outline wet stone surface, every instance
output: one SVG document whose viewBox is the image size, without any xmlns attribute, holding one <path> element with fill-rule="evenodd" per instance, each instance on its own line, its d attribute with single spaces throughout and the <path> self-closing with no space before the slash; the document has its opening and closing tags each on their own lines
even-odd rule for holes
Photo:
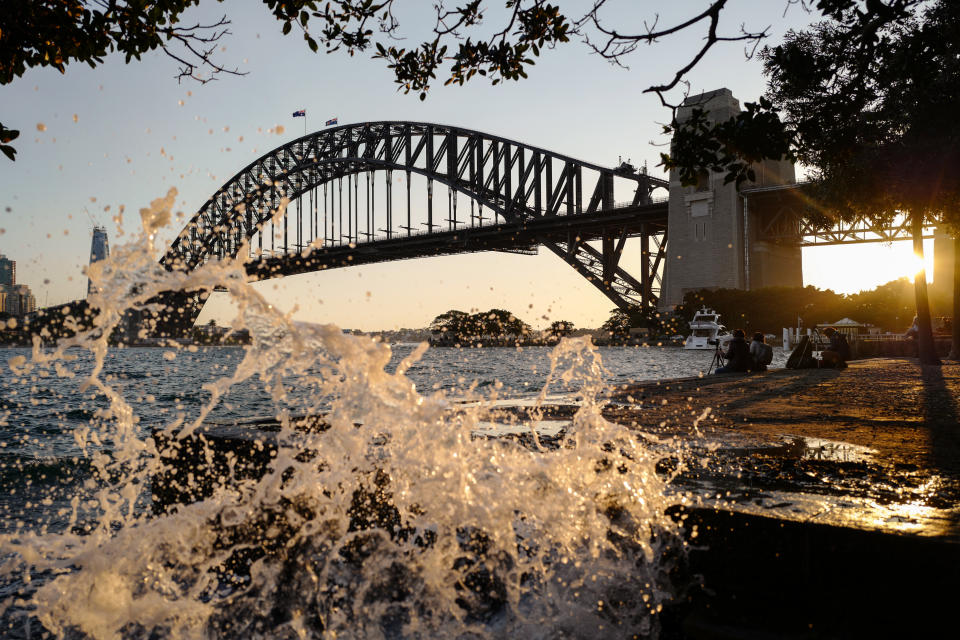
<svg viewBox="0 0 960 640">
<path fill-rule="evenodd" d="M 782 518 L 960 540 L 960 426 L 957 419 L 960 394 L 960 365 L 950 362 L 939 368 L 921 367 L 912 360 L 877 359 L 850 363 L 846 370 L 778 370 L 757 374 L 702 377 L 623 387 L 615 392 L 605 413 L 608 419 L 628 424 L 656 438 L 667 456 L 661 464 L 665 473 L 676 473 L 674 484 L 700 495 L 705 504 Z"/>
<path fill-rule="evenodd" d="M 658 468 L 678 490 L 690 491 L 702 504 L 788 519 L 960 540 L 960 424 L 957 419 L 960 394 L 960 365 L 950 362 L 939 368 L 921 367 L 910 359 L 874 359 L 852 362 L 846 370 L 774 370 L 759 374 L 696 377 L 620 387 L 610 394 L 604 412 L 606 419 L 630 426 L 646 434 L 652 447 L 664 455 Z M 534 415 L 528 406 L 499 406 L 490 420 L 507 426 L 503 435 L 533 445 L 529 425 L 536 424 L 545 444 L 555 446 L 564 433 L 556 427 L 574 416 L 577 405 L 548 403 Z"/>
</svg>

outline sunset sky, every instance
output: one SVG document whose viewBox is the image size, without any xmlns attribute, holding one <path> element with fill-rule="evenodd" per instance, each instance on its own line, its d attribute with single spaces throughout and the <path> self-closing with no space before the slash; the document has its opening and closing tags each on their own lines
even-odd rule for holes
<svg viewBox="0 0 960 640">
<path fill-rule="evenodd" d="M 112 247 L 126 242 L 138 223 L 135 212 L 174 186 L 179 192 L 178 205 L 188 217 L 237 170 L 267 151 L 303 133 L 303 119 L 291 119 L 291 111 L 306 109 L 309 129 L 320 129 L 327 118 L 338 117 L 341 124 L 371 120 L 410 120 L 454 124 L 514 139 L 601 165 L 615 166 L 619 155 L 662 175 L 655 167 L 667 141 L 660 132 L 670 113 L 642 89 L 666 80 L 689 59 L 703 34 L 700 30 L 638 50 L 629 60 L 630 69 L 611 66 L 577 42 L 544 53 L 526 81 L 491 87 L 481 79 L 462 87 L 443 87 L 439 80 L 425 102 L 397 91 L 386 65 L 363 56 L 312 54 L 296 33 L 286 38 L 260 2 L 205 3 L 200 19 L 227 12 L 233 23 L 218 55 L 225 67 L 237 66 L 247 76 L 226 76 L 205 85 L 174 79 L 176 63 L 159 53 L 128 65 L 116 54 L 95 70 L 75 63 L 63 75 L 52 69 L 34 70 L 0 90 L 0 122 L 22 131 L 16 163 L 0 157 L 0 252 L 17 261 L 17 281 L 31 286 L 41 306 L 83 297 L 92 223 L 106 225 Z M 537 328 L 561 318 L 589 328 L 603 323 L 614 305 L 555 255 L 543 250 L 537 257 L 495 253 L 413 260 L 310 274 L 263 283 L 257 286 L 282 309 L 298 306 L 300 319 L 368 330 L 424 326 L 445 309 L 507 308 Z M 849 293 L 910 274 L 911 246 L 901 243 L 805 249 L 804 283 Z M 727 86 L 741 102 L 757 99 L 765 87 L 758 60 L 745 60 L 742 44 L 729 43 L 716 47 L 689 77 L 693 93 Z M 812 16 L 783 0 L 736 1 L 724 15 L 727 32 L 770 26 L 774 45 L 788 28 L 806 26 Z M 662 7 L 661 25 L 689 17 L 700 3 L 642 3 L 621 0 L 609 18 L 625 30 L 641 31 L 653 4 Z M 402 2 L 401 27 L 414 43 L 430 11 L 428 2 Z M 228 317 L 226 305 L 215 295 L 201 319 Z M 121 236 L 114 218 L 120 204 L 128 208 Z M 638 245 L 627 243 L 625 265 L 635 262 Z"/>
</svg>

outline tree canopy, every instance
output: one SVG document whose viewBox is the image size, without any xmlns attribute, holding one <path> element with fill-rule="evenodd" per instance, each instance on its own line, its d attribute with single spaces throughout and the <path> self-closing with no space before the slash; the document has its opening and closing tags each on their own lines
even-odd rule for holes
<svg viewBox="0 0 960 640">
<path fill-rule="evenodd" d="M 805 328 L 835 322 L 845 317 L 895 333 L 903 333 L 910 325 L 915 314 L 914 286 L 906 277 L 879 286 L 872 290 L 845 295 L 812 287 L 771 287 L 749 291 L 734 289 L 703 289 L 687 293 L 675 312 L 689 321 L 697 310 L 704 306 L 718 311 L 724 324 L 731 328 L 741 328 L 748 332 L 778 333 L 783 327 L 796 327 L 799 320 Z"/>
<path fill-rule="evenodd" d="M 910 216 L 915 252 L 923 257 L 922 233 L 925 221 L 958 229 L 960 196 L 960 124 L 955 115 L 960 96 L 960 4 L 952 1 L 916 2 L 902 1 L 875 10 L 875 28 L 867 30 L 836 20 L 822 22 L 810 30 L 789 34 L 784 44 L 763 53 L 772 107 L 784 113 L 797 159 L 814 168 L 814 198 L 821 210 L 841 220 L 861 216 L 883 224 L 902 214 Z M 925 274 L 921 272 L 914 277 L 917 314 L 919 318 L 919 355 L 922 363 L 940 364 L 933 346 Z"/>
<path fill-rule="evenodd" d="M 574 331 L 575 327 L 573 322 L 562 320 L 558 320 L 551 323 L 548 329 L 549 334 L 558 338 L 561 338 L 568 335 Z"/>
<path fill-rule="evenodd" d="M 960 145 L 960 125 L 955 112 L 960 100 L 960 4 L 938 1 L 887 25 L 865 43 L 857 40 L 844 25 L 825 21 L 809 31 L 788 34 L 785 43 L 762 53 L 769 83 L 767 95 L 791 127 L 797 160 L 814 168 L 819 200 L 824 202 L 839 216 L 868 215 L 875 219 L 890 219 L 905 212 L 938 221 L 956 220 L 960 198 Z"/>
<path fill-rule="evenodd" d="M 686 30 L 699 30 L 703 35 L 700 46 L 662 81 L 645 89 L 659 96 L 663 104 L 673 107 L 666 98 L 717 42 L 743 41 L 752 51 L 770 33 L 768 28 L 753 30 L 724 17 L 729 0 L 708 0 L 674 23 L 662 24 L 653 9 L 629 25 L 609 20 L 609 0 L 593 0 L 587 4 L 557 0 L 435 0 L 430 33 L 421 41 L 403 45 L 408 33 L 423 25 L 401 25 L 393 0 L 260 0 L 267 15 L 278 21 L 284 34 L 298 33 L 313 52 L 364 54 L 385 61 L 399 89 L 424 99 L 435 81 L 458 85 L 480 77 L 494 84 L 526 78 L 537 58 L 556 46 L 579 40 L 600 57 L 623 67 L 641 44 L 652 44 Z M 148 3 L 131 0 L 44 0 L 6 3 L 0 15 L 0 85 L 9 84 L 31 68 L 51 66 L 63 72 L 70 63 L 79 62 L 97 67 L 110 52 L 120 52 L 129 63 L 150 51 L 162 51 L 177 64 L 176 78 L 207 82 L 222 74 L 242 74 L 242 70 L 225 68 L 217 62 L 216 50 L 221 40 L 230 35 L 228 14 L 209 23 L 188 22 L 189 10 L 201 4 L 201 0 L 161 0 Z M 0 124 L 0 151 L 13 160 L 16 152 L 12 144 L 20 132 Z M 820 0 L 816 5 L 852 5 L 854 0 Z M 786 7 L 792 4 L 813 5 L 813 0 L 783 0 Z"/>
<path fill-rule="evenodd" d="M 750 179 L 751 163 L 765 158 L 797 160 L 817 170 L 850 166 L 839 161 L 859 142 L 890 143 L 880 133 L 895 134 L 904 122 L 904 113 L 898 116 L 896 94 L 904 86 L 925 90 L 921 80 L 932 72 L 944 51 L 955 45 L 944 41 L 930 47 L 915 46 L 939 29 L 939 37 L 950 38 L 944 14 L 956 13 L 956 5 L 946 0 L 819 0 L 811 4 L 825 20 L 806 30 L 788 32 L 783 45 L 762 48 L 760 54 L 769 83 L 766 93 L 756 102 L 747 102 L 743 112 L 727 121 L 711 124 L 702 109 L 695 109 L 691 118 L 683 123 L 674 122 L 665 129 L 674 138 L 670 154 L 662 154 L 665 167 L 679 169 L 686 185 L 696 183 L 696 169 L 703 168 L 726 173 L 728 181 Z"/>
<path fill-rule="evenodd" d="M 431 332 L 446 343 L 469 344 L 487 338 L 499 339 L 508 338 L 520 338 L 531 333 L 531 327 L 508 311 L 501 309 L 491 309 L 485 312 L 469 313 L 457 310 L 451 310 L 435 317 L 429 326 Z"/>
<path fill-rule="evenodd" d="M 960 220 L 960 145 L 960 122 L 955 115 L 960 99 L 960 3 L 943 0 L 895 0 L 858 3 L 822 1 L 816 7 L 829 18 L 804 31 L 789 31 L 783 43 L 760 51 L 768 83 L 766 94 L 735 117 L 711 126 L 702 110 L 695 110 L 691 120 L 673 125 L 674 141 L 671 155 L 663 157 L 666 166 L 678 168 L 686 184 L 696 183 L 696 167 L 726 172 L 729 181 L 751 179 L 750 164 L 764 158 L 789 158 L 812 169 L 816 207 L 829 220 L 864 215 L 883 222 L 908 212 L 955 226 Z"/>
<path fill-rule="evenodd" d="M 622 338 L 628 335 L 631 328 L 641 328 L 648 329 L 653 335 L 669 335 L 685 332 L 687 328 L 685 320 L 679 314 L 660 312 L 654 309 L 637 306 L 633 306 L 626 310 L 616 308 L 610 311 L 610 315 L 600 328 L 614 337 Z"/>
</svg>

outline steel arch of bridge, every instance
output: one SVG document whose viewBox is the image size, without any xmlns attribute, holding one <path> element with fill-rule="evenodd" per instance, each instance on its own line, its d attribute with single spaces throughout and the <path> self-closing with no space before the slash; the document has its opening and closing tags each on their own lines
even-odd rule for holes
<svg viewBox="0 0 960 640">
<path fill-rule="evenodd" d="M 666 239 L 666 203 L 652 201 L 651 191 L 668 183 L 623 165 L 613 170 L 501 137 L 462 128 L 428 123 L 400 122 L 366 122 L 317 131 L 267 152 L 230 179 L 207 201 L 176 238 L 161 262 L 169 269 L 192 270 L 207 261 L 237 256 L 243 244 L 257 238 L 257 257 L 248 264 L 248 272 L 257 279 L 336 266 L 465 251 L 521 249 L 541 245 L 560 256 L 620 307 L 655 305 L 659 289 L 659 266 L 664 258 Z M 348 228 L 334 228 L 335 216 L 320 233 L 317 209 L 320 186 L 341 184 L 348 178 L 347 204 L 352 177 L 356 210 Z M 278 224 L 275 214 L 284 202 L 296 202 L 297 235 L 292 252 L 285 236 L 281 255 L 264 255 L 264 228 Z M 386 171 L 385 219 L 373 220 L 373 191 L 366 192 L 366 232 L 360 232 L 360 212 L 356 192 L 361 174 Z M 427 232 L 416 232 L 410 222 L 410 174 L 427 179 Z M 638 280 L 618 265 L 627 236 L 643 237 L 644 267 Z M 395 224 L 392 172 L 406 172 L 407 225 Z M 433 183 L 447 186 L 454 197 L 444 229 L 434 210 Z M 615 177 L 635 185 L 629 201 L 618 204 L 614 197 Z M 470 219 L 458 220 L 456 192 L 468 196 L 471 207 Z M 308 200 L 309 234 L 304 239 L 300 198 Z M 483 207 L 492 212 L 494 225 L 483 226 Z M 600 239 L 601 249 L 586 243 Z M 473 203 L 477 203 L 479 216 L 473 215 Z M 288 229 L 286 217 L 283 221 L 284 235 Z M 283 216 L 295 215 L 289 208 Z"/>
</svg>

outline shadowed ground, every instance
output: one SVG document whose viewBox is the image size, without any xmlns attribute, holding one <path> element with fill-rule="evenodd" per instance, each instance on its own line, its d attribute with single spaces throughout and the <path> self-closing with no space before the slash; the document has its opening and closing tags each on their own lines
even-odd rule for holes
<svg viewBox="0 0 960 640">
<path fill-rule="evenodd" d="M 756 374 L 712 376 L 625 387 L 614 393 L 606 415 L 660 439 L 664 451 L 674 450 L 675 485 L 703 497 L 700 506 L 688 510 L 685 525 L 692 543 L 686 571 L 676 582 L 702 580 L 703 589 L 684 590 L 664 617 L 663 638 L 832 638 L 929 637 L 952 625 L 955 589 L 951 587 L 960 558 L 960 425 L 957 418 L 960 395 L 960 364 L 950 362 L 941 367 L 922 367 L 913 359 L 874 359 L 852 362 L 846 370 L 778 370 Z M 694 422 L 709 407 L 711 412 L 694 427 Z"/>
<path fill-rule="evenodd" d="M 873 359 L 852 362 L 846 370 L 777 370 L 753 374 L 716 375 L 619 388 L 612 396 L 614 403 L 606 412 L 609 418 L 632 425 L 673 444 L 682 444 L 711 459 L 706 469 L 691 468 L 681 474 L 680 483 L 721 487 L 723 501 L 733 501 L 735 510 L 766 513 L 797 520 L 960 539 L 960 427 L 957 407 L 960 396 L 960 364 L 948 363 L 942 367 L 921 367 L 912 359 Z M 709 414 L 694 428 L 694 421 L 709 407 Z"/>
<path fill-rule="evenodd" d="M 960 393 L 960 363 L 948 363 L 941 367 L 920 367 L 915 359 L 873 359 L 851 362 L 847 369 L 791 370 L 784 369 L 745 375 L 719 375 L 620 388 L 613 398 L 625 401 L 630 396 L 644 402 L 642 427 L 661 420 L 674 427 L 688 426 L 705 407 L 711 407 L 711 416 L 700 425 L 706 433 L 733 432 L 764 437 L 789 434 L 840 441 L 877 450 L 877 458 L 890 463 L 927 466 L 955 476 L 960 475 L 960 425 L 957 418 Z"/>
</svg>

